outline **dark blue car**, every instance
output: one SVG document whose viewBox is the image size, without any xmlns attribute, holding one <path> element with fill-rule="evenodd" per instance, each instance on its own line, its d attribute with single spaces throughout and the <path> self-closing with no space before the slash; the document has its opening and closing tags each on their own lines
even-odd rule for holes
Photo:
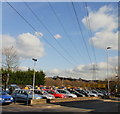
<svg viewBox="0 0 120 114">
<path fill-rule="evenodd" d="M 6 92 L 0 91 L 0 104 L 9 104 L 13 102 L 13 97 L 7 94 Z"/>
</svg>

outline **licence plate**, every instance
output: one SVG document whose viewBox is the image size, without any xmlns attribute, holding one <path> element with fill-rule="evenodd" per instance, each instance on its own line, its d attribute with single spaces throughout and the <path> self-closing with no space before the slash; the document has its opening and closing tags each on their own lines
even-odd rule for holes
<svg viewBox="0 0 120 114">
<path fill-rule="evenodd" d="M 9 101 L 4 101 L 7 102 L 11 102 Z"/>
</svg>

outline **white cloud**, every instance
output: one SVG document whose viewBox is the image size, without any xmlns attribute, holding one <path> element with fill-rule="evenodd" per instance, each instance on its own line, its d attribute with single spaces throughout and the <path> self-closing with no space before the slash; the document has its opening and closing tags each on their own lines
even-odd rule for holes
<svg viewBox="0 0 120 114">
<path fill-rule="evenodd" d="M 55 76 L 57 75 L 63 77 L 68 77 L 75 78 L 79 79 L 77 78 L 88 79 L 88 80 L 91 79 L 89 80 L 93 79 L 93 63 L 92 65 L 90 64 L 85 64 L 87 65 L 81 64 L 83 65 L 79 65 L 72 69 L 67 69 L 63 70 L 55 69 L 48 71 L 46 71 L 47 76 Z M 98 79 L 103 79 L 107 78 L 107 63 L 105 62 L 100 62 L 96 65 L 95 70 L 96 68 L 95 73 L 96 74 L 94 74 L 97 80 Z M 117 57 L 109 57 L 108 60 L 109 60 L 108 62 L 109 70 L 108 68 L 109 74 L 108 72 L 109 76 L 110 78 L 113 74 L 114 73 L 115 75 L 115 70 L 114 72 L 116 65 L 117 67 Z"/>
<path fill-rule="evenodd" d="M 58 74 L 60 73 L 60 70 L 58 69 L 53 69 L 49 71 L 49 73 Z"/>
<path fill-rule="evenodd" d="M 79 71 L 83 71 L 85 65 L 79 65 L 73 70 Z"/>
<path fill-rule="evenodd" d="M 65 72 L 68 73 L 74 73 L 73 69 L 66 69 Z"/>
<path fill-rule="evenodd" d="M 25 33 L 23 34 L 22 34 L 18 36 L 17 37 L 17 38 L 12 37 L 8 35 L 2 35 L 2 44 L 4 47 L 9 46 L 14 46 L 12 47 L 16 48 L 17 52 L 18 53 L 20 58 L 33 58 L 31 57 L 39 58 L 45 55 L 44 47 L 42 41 L 41 43 L 40 39 L 33 35 L 29 33 Z"/>
<path fill-rule="evenodd" d="M 95 47 L 106 49 L 108 46 L 111 46 L 111 49 L 114 50 L 118 50 L 118 32 L 114 33 L 115 32 L 102 31 L 100 32 L 95 33 L 94 38 L 93 36 L 90 40 L 91 45 L 92 44 L 91 41 L 93 41 Z"/>
<path fill-rule="evenodd" d="M 113 7 L 108 5 L 109 6 L 105 6 L 101 7 L 98 11 L 90 11 L 89 13 L 89 17 L 84 17 L 82 20 L 82 21 L 86 26 L 87 27 L 90 29 L 91 28 L 92 31 L 96 32 L 92 38 L 91 37 L 90 42 L 91 44 L 91 40 L 92 40 L 95 47 L 106 49 L 107 46 L 111 46 L 113 50 L 117 50 L 118 48 L 118 30 L 117 32 L 118 24 L 118 18 L 116 14 L 117 14 L 117 12 L 115 13 L 112 12 L 116 9 L 113 9 Z M 90 24 L 90 28 L 87 24 L 86 19 L 86 18 L 89 19 Z"/>
<path fill-rule="evenodd" d="M 86 18 L 89 18 L 90 24 L 92 26 L 90 26 L 92 30 L 97 31 L 102 30 L 100 29 L 104 30 L 103 29 L 108 31 L 112 31 L 113 29 L 117 29 L 117 24 L 118 26 L 117 22 L 117 18 L 116 15 L 115 15 L 110 12 L 114 9 L 110 6 L 105 6 L 101 7 L 98 11 L 93 11 L 89 12 L 89 17 L 86 17 L 82 19 L 82 22 L 88 27 L 89 27 L 86 22 Z"/>
<path fill-rule="evenodd" d="M 53 36 L 57 39 L 60 39 L 61 37 L 61 35 L 59 34 L 57 34 Z"/>
<path fill-rule="evenodd" d="M 29 70 L 28 69 L 28 67 L 24 66 L 19 66 L 18 70 L 25 71 Z"/>
<path fill-rule="evenodd" d="M 43 44 L 41 42 L 37 37 L 29 33 L 24 33 L 26 34 L 19 35 L 18 38 L 17 42 L 18 52 L 23 58 L 27 58 L 32 57 L 39 58 L 43 56 L 44 56 L 45 53 L 44 52 Z"/>
<path fill-rule="evenodd" d="M 16 40 L 12 37 L 9 35 L 0 35 L 1 38 L 2 36 L 2 47 L 9 47 L 13 46 L 16 47 Z"/>
<path fill-rule="evenodd" d="M 118 56 L 114 56 L 116 57 L 109 57 L 108 61 L 110 65 L 115 66 L 113 67 L 118 66 Z"/>
<path fill-rule="evenodd" d="M 81 71 L 83 71 L 88 70 L 86 71 L 90 70 L 91 66 L 90 68 L 91 65 L 89 64 L 87 65 L 79 65 L 73 70 L 80 72 Z"/>
</svg>

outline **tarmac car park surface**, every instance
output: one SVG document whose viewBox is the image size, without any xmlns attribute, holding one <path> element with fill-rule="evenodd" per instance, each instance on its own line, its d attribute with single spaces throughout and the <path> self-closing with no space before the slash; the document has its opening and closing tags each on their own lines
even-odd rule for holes
<svg viewBox="0 0 120 114">
<path fill-rule="evenodd" d="M 71 102 L 57 103 L 51 103 L 43 104 L 28 106 L 22 103 L 21 104 L 19 103 L 15 103 L 17 104 L 12 103 L 11 105 L 3 105 L 2 107 L 2 111 L 3 113 L 14 112 L 18 112 L 22 113 L 23 112 L 27 113 L 28 111 L 28 113 L 33 112 L 31 113 L 40 112 L 89 112 L 87 113 L 92 112 L 120 112 L 120 108 L 119 110 L 120 104 L 120 99 L 100 99 L 98 100 L 94 100 L 78 101 Z"/>
</svg>

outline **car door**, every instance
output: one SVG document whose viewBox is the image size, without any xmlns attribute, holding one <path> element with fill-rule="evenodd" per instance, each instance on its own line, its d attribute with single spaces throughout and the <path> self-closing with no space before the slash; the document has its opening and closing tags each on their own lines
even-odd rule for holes
<svg viewBox="0 0 120 114">
<path fill-rule="evenodd" d="M 26 91 L 21 91 L 21 99 L 22 101 L 26 101 L 27 99 L 27 95 L 28 95 Z"/>
<path fill-rule="evenodd" d="M 36 93 L 34 94 L 37 94 L 42 97 L 45 98 L 46 98 L 44 94 L 44 91 L 37 90 L 33 91 Z"/>
<path fill-rule="evenodd" d="M 21 90 L 19 90 L 14 94 L 16 94 L 15 97 L 17 101 L 21 101 Z"/>
</svg>

